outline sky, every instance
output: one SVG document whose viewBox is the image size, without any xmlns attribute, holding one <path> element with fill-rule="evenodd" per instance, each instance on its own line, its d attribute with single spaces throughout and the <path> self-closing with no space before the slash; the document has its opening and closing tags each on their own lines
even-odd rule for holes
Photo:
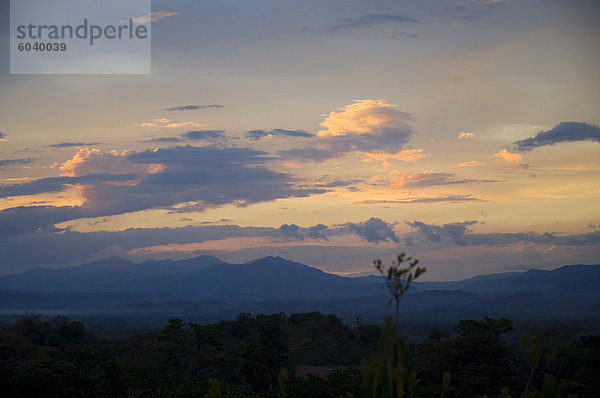
<svg viewBox="0 0 600 398">
<path fill-rule="evenodd" d="M 373 259 L 390 262 L 402 251 L 418 259 L 427 269 L 424 280 L 456 280 L 489 273 L 555 268 L 567 264 L 600 264 L 600 3 L 596 0 L 338 0 L 152 1 L 152 62 L 150 75 L 18 75 L 9 73 L 9 1 L 0 0 L 0 211 L 0 276 L 40 267 L 65 267 L 113 256 L 134 260 L 187 258 L 206 253 L 234 263 L 274 254 L 344 276 L 374 273 Z"/>
</svg>

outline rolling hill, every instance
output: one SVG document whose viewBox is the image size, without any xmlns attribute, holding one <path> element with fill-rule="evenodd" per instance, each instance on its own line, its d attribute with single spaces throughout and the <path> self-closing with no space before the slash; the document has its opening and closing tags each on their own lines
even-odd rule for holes
<svg viewBox="0 0 600 398">
<path fill-rule="evenodd" d="M 209 255 L 183 260 L 148 261 L 136 263 L 120 258 L 111 258 L 64 269 L 42 268 L 0 278 L 0 309 L 26 311 L 37 310 L 92 311 L 147 315 L 184 313 L 192 316 L 233 317 L 240 312 L 288 312 L 315 311 L 330 312 L 352 318 L 359 315 L 364 319 L 382 316 L 390 311 L 387 305 L 389 294 L 382 278 L 376 276 L 353 278 L 339 276 L 279 257 L 267 257 L 240 264 L 229 264 Z M 568 265 L 549 271 L 536 270 L 479 276 L 462 281 L 444 282 L 416 282 L 402 300 L 401 311 L 408 316 L 434 319 L 487 316 L 505 316 L 531 319 L 600 318 L 600 265 Z"/>
</svg>

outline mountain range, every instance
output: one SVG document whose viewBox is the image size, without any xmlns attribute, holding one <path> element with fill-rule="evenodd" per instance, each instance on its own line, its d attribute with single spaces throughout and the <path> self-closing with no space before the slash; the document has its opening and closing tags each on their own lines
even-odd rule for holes
<svg viewBox="0 0 600 398">
<path fill-rule="evenodd" d="M 184 260 L 148 260 L 138 264 L 122 258 L 111 258 L 62 269 L 39 268 L 0 278 L 0 310 L 59 310 L 114 311 L 126 313 L 196 313 L 231 316 L 241 312 L 293 312 L 315 310 L 326 311 L 347 316 L 370 316 L 390 311 L 386 306 L 389 296 L 384 278 L 380 276 L 350 278 L 331 274 L 309 266 L 277 257 L 265 257 L 242 264 L 231 264 L 207 255 Z M 403 312 L 434 318 L 453 314 L 462 316 L 466 314 L 519 316 L 533 318 L 600 317 L 600 265 L 568 265 L 549 271 L 532 269 L 524 272 L 513 272 L 478 276 L 466 280 L 447 282 L 413 282 L 411 290 L 404 297 L 401 306 Z"/>
</svg>

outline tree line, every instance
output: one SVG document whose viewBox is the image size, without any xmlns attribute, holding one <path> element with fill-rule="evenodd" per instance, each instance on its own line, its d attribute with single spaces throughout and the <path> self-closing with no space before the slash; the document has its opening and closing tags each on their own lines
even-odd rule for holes
<svg viewBox="0 0 600 398">
<path fill-rule="evenodd" d="M 202 325 L 173 318 L 158 332 L 133 335 L 124 339 L 100 339 L 88 332 L 82 322 L 59 316 L 45 320 L 38 314 L 25 314 L 13 324 L 0 328 L 0 392 L 7 397 L 120 397 L 126 398 L 165 397 L 281 397 L 288 398 L 409 397 L 413 398 L 442 397 L 597 397 L 600 390 L 600 336 L 589 335 L 573 340 L 571 328 L 557 327 L 522 335 L 519 344 L 508 344 L 502 337 L 514 327 L 512 321 L 506 318 L 459 321 L 453 328 L 431 330 L 427 338 L 417 343 L 409 341 L 399 332 L 397 311 L 382 325 L 365 325 L 357 321 L 352 327 L 345 325 L 340 318 L 315 312 L 287 315 L 283 313 L 269 315 L 241 313 L 235 320 Z M 401 256 L 389 268 L 377 261 L 375 266 L 386 278 L 395 310 L 411 281 L 426 271 L 412 259 Z M 342 366 L 324 377 L 311 375 L 300 377 L 296 370 L 299 365 Z"/>
</svg>

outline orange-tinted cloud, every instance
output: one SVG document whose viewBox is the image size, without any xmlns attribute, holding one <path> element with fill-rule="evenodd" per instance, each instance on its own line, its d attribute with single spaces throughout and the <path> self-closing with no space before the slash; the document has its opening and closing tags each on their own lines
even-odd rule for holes
<svg viewBox="0 0 600 398">
<path fill-rule="evenodd" d="M 113 151 L 109 153 L 105 153 L 98 149 L 94 148 L 83 148 L 76 153 L 73 158 L 67 161 L 60 166 L 61 176 L 76 177 L 91 174 L 119 174 L 138 173 L 149 174 L 159 172 L 164 168 L 159 164 L 138 164 L 130 162 L 126 159 L 127 151 L 120 153 Z"/>
<path fill-rule="evenodd" d="M 406 162 L 416 162 L 419 160 L 424 159 L 430 156 L 430 154 L 426 153 L 421 149 L 411 149 L 407 150 L 400 151 L 396 153 L 374 152 L 366 152 L 362 153 L 365 157 L 362 162 L 371 162 L 380 161 L 384 167 L 391 167 L 389 160 L 398 160 Z"/>
<path fill-rule="evenodd" d="M 318 132 L 319 137 L 342 136 L 366 134 L 371 134 L 384 131 L 388 129 L 406 125 L 406 121 L 412 119 L 411 115 L 400 111 L 396 109 L 397 105 L 389 104 L 383 100 L 378 100 L 366 99 L 364 100 L 355 100 L 353 104 L 348 105 L 335 111 L 330 112 L 320 124 L 323 129 Z"/>
<path fill-rule="evenodd" d="M 460 139 L 465 139 L 474 138 L 474 134 L 471 132 L 460 132 L 457 138 Z"/>
<path fill-rule="evenodd" d="M 477 161 L 468 161 L 470 162 L 465 162 L 459 163 L 458 167 L 464 168 L 465 167 L 474 167 L 486 165 L 484 163 Z"/>
<path fill-rule="evenodd" d="M 278 155 L 288 159 L 293 159 L 299 161 L 317 161 L 322 162 L 328 159 L 344 156 L 349 153 L 385 153 L 396 155 L 410 139 L 414 133 L 414 129 L 408 122 L 413 119 L 412 115 L 398 110 L 396 105 L 390 104 L 383 100 L 363 99 L 365 100 L 356 100 L 350 104 L 324 115 L 324 121 L 319 125 L 323 128 L 318 133 L 318 138 L 302 148 L 294 148 L 287 150 L 278 151 Z M 397 156 L 414 159 L 418 152 L 407 152 Z"/>
<path fill-rule="evenodd" d="M 165 118 L 158 118 L 148 122 L 134 123 L 133 125 L 136 127 L 162 127 L 171 129 L 175 128 L 186 127 L 201 127 L 202 125 L 196 122 L 192 121 L 174 122 L 169 119 Z"/>
<path fill-rule="evenodd" d="M 503 149 L 494 154 L 494 157 L 501 159 L 509 163 L 520 164 L 522 161 L 522 157 L 520 154 L 514 153 L 509 152 L 507 149 Z"/>
</svg>

